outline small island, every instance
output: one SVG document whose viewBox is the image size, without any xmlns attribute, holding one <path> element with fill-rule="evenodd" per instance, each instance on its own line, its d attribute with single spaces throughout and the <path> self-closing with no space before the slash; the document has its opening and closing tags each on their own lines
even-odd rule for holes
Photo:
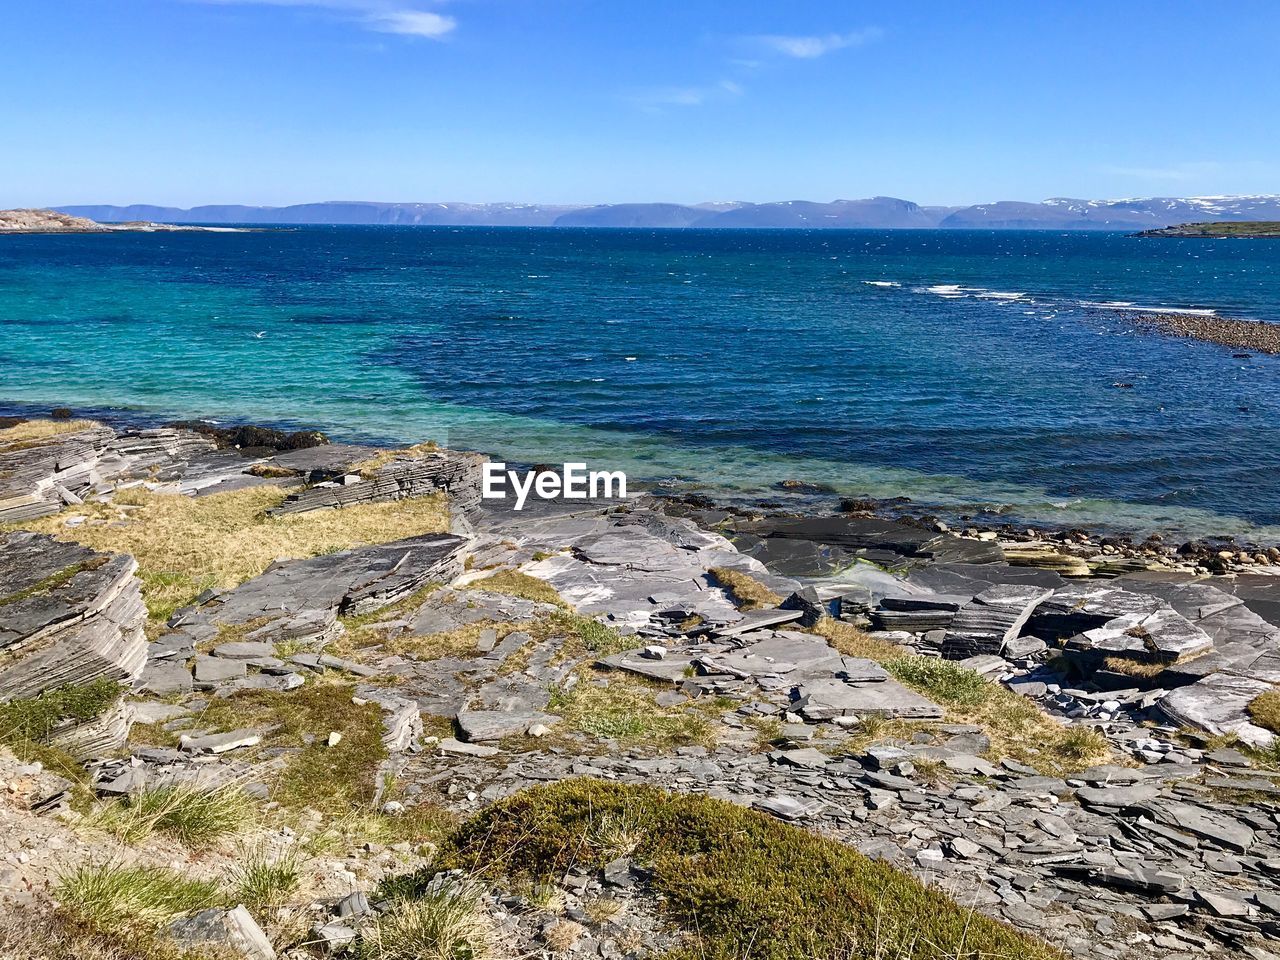
<svg viewBox="0 0 1280 960">
<path fill-rule="evenodd" d="M 42 234 L 85 233 L 198 231 L 203 232 L 241 232 L 243 228 L 225 227 L 211 227 L 155 223 L 146 221 L 134 221 L 122 223 L 101 223 L 88 218 L 75 216 L 48 209 L 13 209 L 0 211 L 0 234 Z"/>
<path fill-rule="evenodd" d="M 1220 221 L 1188 223 L 1143 231 L 1132 235 L 1138 237 L 1226 238 L 1280 238 L 1280 221 Z"/>
</svg>

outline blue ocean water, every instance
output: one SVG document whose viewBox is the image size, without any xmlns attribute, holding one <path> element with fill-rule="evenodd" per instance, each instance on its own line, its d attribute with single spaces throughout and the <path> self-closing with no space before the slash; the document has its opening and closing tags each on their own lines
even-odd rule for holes
<svg viewBox="0 0 1280 960">
<path fill-rule="evenodd" d="M 1111 234 L 872 231 L 621 231 L 365 227 L 313 228 L 253 232 L 0 237 L 0 401 L 117 409 L 168 417 L 205 417 L 316 426 L 340 437 L 411 441 L 429 437 L 526 462 L 581 460 L 641 477 L 756 492 L 786 477 L 830 484 L 840 491 L 955 506 L 984 505 L 1047 522 L 1194 533 L 1240 533 L 1280 540 L 1280 359 L 1149 333 L 1122 304 L 1211 309 L 1230 317 L 1280 320 L 1280 241 L 1140 239 Z"/>
</svg>

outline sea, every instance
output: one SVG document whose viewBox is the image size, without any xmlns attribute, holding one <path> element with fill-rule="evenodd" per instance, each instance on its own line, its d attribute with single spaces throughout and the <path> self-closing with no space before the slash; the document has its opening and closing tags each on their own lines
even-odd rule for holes
<svg viewBox="0 0 1280 960">
<path fill-rule="evenodd" d="M 0 236 L 0 406 L 13 413 L 54 408 L 148 422 L 188 417 L 319 429 L 342 441 L 407 442 L 432 439 L 518 463 L 584 462 L 669 492 L 788 501 L 782 480 L 818 485 L 823 496 L 908 497 L 924 512 L 1190 537 L 1222 534 L 1280 542 L 1280 358 L 1154 333 L 1136 321 L 1145 309 L 1212 311 L 1224 317 L 1280 321 L 1280 240 L 1136 238 L 1116 233 L 918 231 L 624 230 L 343 226 L 212 232 Z"/>
</svg>

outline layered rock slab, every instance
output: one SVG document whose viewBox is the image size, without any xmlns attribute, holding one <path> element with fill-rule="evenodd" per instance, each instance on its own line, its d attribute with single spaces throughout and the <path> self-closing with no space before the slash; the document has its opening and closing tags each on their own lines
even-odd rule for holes
<svg viewBox="0 0 1280 960">
<path fill-rule="evenodd" d="M 106 678 L 128 683 L 138 675 L 146 662 L 145 609 L 132 556 L 103 554 L 85 547 L 25 531 L 0 535 L 0 699 L 31 698 L 60 687 Z"/>
</svg>

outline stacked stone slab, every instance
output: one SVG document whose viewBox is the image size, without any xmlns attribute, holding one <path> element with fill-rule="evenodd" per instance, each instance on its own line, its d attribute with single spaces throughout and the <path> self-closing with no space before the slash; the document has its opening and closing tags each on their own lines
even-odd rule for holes
<svg viewBox="0 0 1280 960">
<path fill-rule="evenodd" d="M 950 624 L 942 646 L 942 654 L 946 659 L 963 660 L 976 656 L 1000 656 L 1007 642 L 1017 637 L 1037 606 L 1052 595 L 1052 590 L 1040 586 L 1024 584 L 997 584 L 979 593 L 956 613 Z"/>
<path fill-rule="evenodd" d="M 1120 656 L 1140 661 L 1167 664 L 1181 663 L 1201 655 L 1213 649 L 1213 640 L 1205 631 L 1182 615 L 1160 597 L 1137 593 L 1106 584 L 1077 583 L 1059 590 L 1036 611 L 1032 621 L 1033 630 L 1045 637 L 1065 638 L 1067 650 L 1083 655 Z"/>
<path fill-rule="evenodd" d="M 115 432 L 108 427 L 96 427 L 37 441 L 0 447 L 0 523 L 18 522 L 57 513 L 65 504 L 77 502 L 99 479 L 96 468 L 102 454 Z"/>
<path fill-rule="evenodd" d="M 190 431 L 166 428 L 118 432 L 106 426 L 97 426 L 0 448 L 0 523 L 18 522 L 50 515 L 69 505 L 78 504 L 96 490 L 125 478 L 143 480 L 153 466 L 183 461 L 213 448 L 212 442 Z"/>
<path fill-rule="evenodd" d="M 127 684 L 141 672 L 148 656 L 144 628 L 146 614 L 132 556 L 102 554 L 85 547 L 26 532 L 0 535 L 0 701 L 32 698 L 65 686 L 105 678 Z M 128 732 L 128 722 L 119 712 L 110 711 L 80 728 L 57 731 L 68 749 L 81 756 L 117 746 Z"/>
<path fill-rule="evenodd" d="M 281 515 L 426 496 L 440 492 L 449 494 L 451 509 L 466 510 L 478 505 L 481 497 L 482 468 L 487 458 L 480 454 L 441 450 L 412 456 L 398 457 L 379 469 L 370 477 L 352 473 L 313 485 L 292 494 L 272 512 Z"/>
<path fill-rule="evenodd" d="M 945 629 L 950 627 L 958 612 L 968 601 L 968 596 L 954 596 L 941 594 L 916 595 L 898 597 L 887 596 L 882 599 L 878 608 L 871 616 L 873 626 L 879 630 L 891 630 L 921 633 L 936 629 Z"/>
</svg>

